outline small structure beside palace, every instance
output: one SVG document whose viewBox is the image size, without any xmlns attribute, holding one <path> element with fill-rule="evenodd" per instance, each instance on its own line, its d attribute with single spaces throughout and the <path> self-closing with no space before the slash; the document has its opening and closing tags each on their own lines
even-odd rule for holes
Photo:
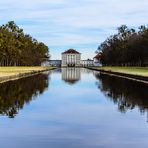
<svg viewBox="0 0 148 148">
<path fill-rule="evenodd" d="M 101 55 L 102 57 L 101 53 L 98 53 L 93 59 L 94 63 L 93 61 L 94 66 L 102 66 L 101 61 Z"/>
<path fill-rule="evenodd" d="M 49 61 L 45 61 L 40 65 L 43 66 L 48 66 L 61 67 L 61 62 L 63 61 L 59 60 L 47 60 Z"/>
<path fill-rule="evenodd" d="M 84 67 L 89 67 L 94 66 L 94 61 L 90 59 L 86 59 L 88 60 L 81 60 L 81 65 Z"/>
<path fill-rule="evenodd" d="M 50 66 L 61 67 L 61 60 L 49 60 L 49 64 Z"/>
<path fill-rule="evenodd" d="M 77 51 L 73 49 L 70 49 L 62 53 L 62 66 L 65 67 L 80 67 L 81 65 L 81 53 L 80 53 Z"/>
</svg>

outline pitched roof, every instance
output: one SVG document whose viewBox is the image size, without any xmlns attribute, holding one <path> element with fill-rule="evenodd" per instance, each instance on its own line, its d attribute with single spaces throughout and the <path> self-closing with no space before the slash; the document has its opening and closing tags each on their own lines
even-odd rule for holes
<svg viewBox="0 0 148 148">
<path fill-rule="evenodd" d="M 86 60 L 81 60 L 84 61 L 94 61 L 92 59 L 88 59 Z"/>
<path fill-rule="evenodd" d="M 70 84 L 71 85 L 72 85 L 79 81 L 79 79 L 73 80 L 67 80 L 69 79 L 65 80 L 64 81 Z"/>
<path fill-rule="evenodd" d="M 99 53 L 93 58 L 100 59 L 101 57 L 101 53 Z"/>
<path fill-rule="evenodd" d="M 79 52 L 73 49 L 70 49 L 66 51 L 61 54 L 81 54 Z"/>
</svg>

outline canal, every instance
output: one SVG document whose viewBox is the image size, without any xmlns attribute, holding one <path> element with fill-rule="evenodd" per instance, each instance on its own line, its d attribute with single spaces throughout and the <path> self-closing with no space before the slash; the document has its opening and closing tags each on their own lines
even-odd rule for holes
<svg viewBox="0 0 148 148">
<path fill-rule="evenodd" d="M 42 73 L 35 76 L 1 84 L 0 85 L 0 147 L 3 148 L 80 148 L 148 148 L 148 84 L 146 84 L 103 74 L 93 71 L 81 68 L 64 68 Z"/>
</svg>

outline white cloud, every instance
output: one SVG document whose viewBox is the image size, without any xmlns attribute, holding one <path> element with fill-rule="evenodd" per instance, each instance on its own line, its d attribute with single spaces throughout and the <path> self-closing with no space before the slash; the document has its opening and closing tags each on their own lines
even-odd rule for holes
<svg viewBox="0 0 148 148">
<path fill-rule="evenodd" d="M 117 0 L 63 0 L 27 0 L 23 1 L 17 0 L 8 0 L 6 1 L 0 1 L 0 19 L 1 17 L 0 24 L 5 23 L 8 21 L 13 20 L 17 22 L 26 32 L 31 34 L 38 39 L 43 41 L 49 45 L 49 47 L 52 47 L 52 52 L 54 58 L 57 55 L 53 54 L 58 52 L 56 50 L 58 46 L 61 49 L 72 47 L 78 48 L 81 50 L 80 46 L 86 44 L 85 49 L 88 44 L 92 45 L 92 49 L 90 52 L 88 49 L 88 53 L 93 53 L 97 49 L 96 44 L 102 42 L 107 37 L 116 31 L 116 28 L 122 24 L 126 24 L 130 26 L 137 27 L 143 24 L 147 24 L 148 12 L 148 0 L 123 0 L 125 1 Z"/>
</svg>

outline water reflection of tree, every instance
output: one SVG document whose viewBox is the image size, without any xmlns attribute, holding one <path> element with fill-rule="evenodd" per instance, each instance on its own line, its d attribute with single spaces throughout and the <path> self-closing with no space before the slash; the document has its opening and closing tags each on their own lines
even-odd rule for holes
<svg viewBox="0 0 148 148">
<path fill-rule="evenodd" d="M 135 108 L 136 106 L 141 110 L 139 111 L 143 112 L 147 111 L 148 107 L 148 85 L 143 83 L 137 82 L 130 80 L 125 79 L 111 76 L 103 74 L 98 74 L 100 73 L 96 74 L 95 73 L 96 78 L 100 80 L 100 83 L 97 83 L 101 91 L 107 96 L 116 104 L 118 104 L 118 107 L 119 111 L 124 112 L 125 112 L 130 109 L 131 110 Z"/>
<path fill-rule="evenodd" d="M 0 85 L 0 114 L 5 115 L 13 119 L 18 112 L 18 111 L 23 108 L 24 104 L 26 104 L 30 102 L 34 99 L 40 94 L 41 94 L 47 89 L 48 85 L 48 75 L 46 74 L 39 74 L 39 75 L 31 77 L 24 78 L 19 80 L 9 82 L 1 84 Z"/>
</svg>

